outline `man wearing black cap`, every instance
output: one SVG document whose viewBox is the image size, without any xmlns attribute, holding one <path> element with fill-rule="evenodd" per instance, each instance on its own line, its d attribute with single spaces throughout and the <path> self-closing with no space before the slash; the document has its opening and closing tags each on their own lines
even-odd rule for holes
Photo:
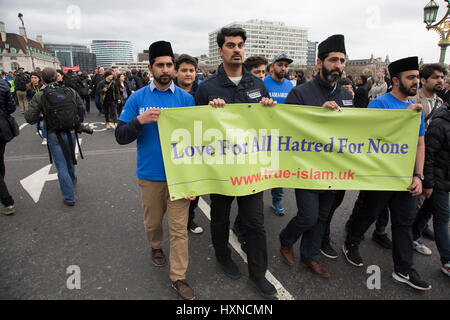
<svg viewBox="0 0 450 320">
<path fill-rule="evenodd" d="M 160 109 L 190 106 L 195 106 L 194 98 L 188 93 L 173 84 L 172 79 L 174 75 L 174 55 L 170 43 L 163 41 L 159 41 L 152 44 L 149 49 L 149 68 L 155 80 L 147 86 L 133 93 L 125 104 L 115 134 L 118 144 L 127 144 L 137 140 L 137 174 L 144 211 L 144 222 L 146 234 L 152 249 L 152 263 L 159 268 L 166 264 L 166 258 L 162 250 L 163 240 L 163 231 L 162 222 L 166 209 L 170 235 L 170 277 L 173 286 L 183 300 L 193 300 L 195 295 L 193 290 L 186 281 L 185 276 L 188 264 L 188 240 L 187 229 L 189 201 L 196 197 L 170 201 L 157 125 Z"/>
<path fill-rule="evenodd" d="M 274 57 L 272 63 L 273 69 L 273 73 L 264 79 L 264 83 L 272 99 L 276 100 L 280 104 L 284 104 L 287 96 L 292 89 L 293 85 L 290 81 L 286 79 L 286 76 L 289 72 L 289 65 L 294 61 L 288 57 L 286 53 L 283 52 Z M 272 198 L 272 206 L 275 211 L 277 215 L 281 216 L 285 215 L 285 209 L 281 203 L 283 196 L 283 188 L 274 188 L 271 190 Z"/>
<path fill-rule="evenodd" d="M 343 250 L 348 262 L 359 267 L 363 266 L 363 261 L 359 253 L 358 246 L 367 230 L 377 218 L 384 207 L 389 206 L 391 214 L 392 236 L 392 247 L 394 266 L 393 279 L 419 290 L 430 290 L 432 286 L 422 280 L 418 274 L 413 268 L 413 250 L 412 227 L 415 217 L 417 196 L 422 193 L 422 186 L 425 151 L 424 135 L 425 131 L 423 112 L 422 114 L 414 171 L 411 184 L 407 191 L 364 191 L 364 202 L 361 208 L 351 221 Z M 392 92 L 383 95 L 375 99 L 369 104 L 367 108 L 392 109 L 407 109 L 422 112 L 422 106 L 414 103 L 408 96 L 414 96 L 417 91 L 419 80 L 419 70 L 418 57 L 409 57 L 391 63 L 388 68 L 393 84 Z"/>
<path fill-rule="evenodd" d="M 260 103 L 264 106 L 272 106 L 276 104 L 270 97 L 264 85 L 263 81 L 255 76 L 243 66 L 245 51 L 246 31 L 240 28 L 222 28 L 217 36 L 218 52 L 223 61 L 215 74 L 201 83 L 196 94 L 197 105 L 210 105 L 214 107 L 223 107 L 230 103 Z M 274 298 L 277 294 L 275 287 L 266 279 L 265 275 L 267 268 L 267 252 L 266 235 L 264 227 L 263 202 L 263 192 L 246 196 L 236 197 L 239 209 L 239 215 L 246 233 L 246 248 L 250 283 L 258 290 L 261 295 L 267 298 Z M 211 194 L 211 236 L 217 260 L 223 272 L 232 279 L 238 279 L 241 275 L 239 269 L 231 258 L 231 251 L 228 245 L 230 223 L 229 218 L 231 205 L 235 197 L 216 194 Z"/>
<path fill-rule="evenodd" d="M 295 189 L 298 210 L 297 214 L 281 232 L 279 236 L 281 245 L 280 252 L 285 263 L 291 266 L 295 264 L 293 245 L 303 235 L 300 248 L 301 260 L 312 272 L 320 277 L 329 278 L 330 274 L 324 267 L 317 263 L 317 256 L 320 252 L 322 239 L 329 215 L 335 200 L 336 191 L 326 191 Z M 334 110 L 338 110 L 342 107 L 353 107 L 352 94 L 337 82 L 342 76 L 346 55 L 344 36 L 340 35 L 334 35 L 319 44 L 317 64 L 320 71 L 312 81 L 296 87 L 287 96 L 285 103 L 290 104 L 314 106 L 320 106 Z"/>
</svg>

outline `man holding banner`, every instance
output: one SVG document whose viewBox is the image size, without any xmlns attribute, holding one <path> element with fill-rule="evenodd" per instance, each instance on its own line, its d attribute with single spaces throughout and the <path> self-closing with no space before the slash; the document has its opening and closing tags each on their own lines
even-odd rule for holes
<svg viewBox="0 0 450 320">
<path fill-rule="evenodd" d="M 323 234 L 327 224 L 328 218 L 336 197 L 336 191 L 324 190 L 317 190 L 295 189 L 296 198 L 298 210 L 297 214 L 280 233 L 280 253 L 285 263 L 291 266 L 295 264 L 293 245 L 303 235 L 300 248 L 301 260 L 313 273 L 323 278 L 330 278 L 329 272 L 317 262 L 317 256 L 320 252 Z M 342 107 L 353 107 L 353 101 L 351 93 L 340 85 L 338 81 L 342 76 L 346 55 L 344 35 L 333 35 L 318 45 L 318 62 L 319 72 L 313 80 L 293 89 L 286 98 L 286 104 L 318 106 L 340 111 Z"/>
<path fill-rule="evenodd" d="M 166 264 L 166 258 L 162 250 L 163 240 L 163 217 L 167 209 L 168 222 L 170 235 L 170 278 L 174 288 L 183 300 L 191 300 L 195 299 L 194 291 L 186 281 L 185 276 L 188 264 L 188 238 L 187 229 L 189 204 L 195 197 L 170 201 L 162 155 L 157 123 L 160 113 L 160 109 L 191 106 L 195 105 L 194 100 L 190 94 L 174 85 L 172 80 L 174 73 L 174 56 L 170 42 L 159 41 L 152 44 L 149 49 L 149 68 L 155 80 L 149 85 L 130 96 L 119 119 L 118 127 L 114 133 L 119 144 L 129 144 L 137 139 L 137 174 L 144 210 L 144 222 L 146 234 L 152 249 L 152 261 L 155 266 L 162 267 Z"/>
<path fill-rule="evenodd" d="M 265 106 L 272 106 L 276 104 L 270 97 L 262 81 L 247 70 L 243 65 L 245 51 L 244 46 L 246 39 L 246 31 L 240 28 L 222 28 L 217 37 L 218 51 L 224 63 L 219 66 L 217 73 L 201 83 L 196 94 L 196 105 L 210 105 L 214 107 L 223 107 L 227 104 L 236 103 L 260 103 Z M 256 194 L 237 197 L 240 218 L 246 231 L 246 249 L 248 261 L 249 278 L 250 282 L 264 298 L 274 298 L 277 294 L 275 287 L 266 279 L 265 275 L 267 268 L 267 252 L 266 235 L 264 227 L 263 202 L 263 191 Z M 241 275 L 239 269 L 231 258 L 231 251 L 228 245 L 230 223 L 229 218 L 231 205 L 235 197 L 218 194 L 211 194 L 211 236 L 217 260 L 223 272 L 232 279 L 238 279 Z"/>
<path fill-rule="evenodd" d="M 425 134 L 424 118 L 422 114 L 412 183 L 407 191 L 364 191 L 364 202 L 361 209 L 351 222 L 343 250 L 348 262 L 359 267 L 363 266 L 363 261 L 359 253 L 358 246 L 367 230 L 377 218 L 383 208 L 389 206 L 391 213 L 394 271 L 391 276 L 397 281 L 406 284 L 418 290 L 431 290 L 431 285 L 421 279 L 417 272 L 413 268 L 413 250 L 412 227 L 415 217 L 417 196 L 422 193 L 422 187 L 425 152 L 424 134 Z M 419 70 L 418 57 L 409 57 L 392 62 L 388 67 L 393 83 L 392 92 L 384 94 L 371 102 L 367 108 L 388 109 L 408 109 L 422 112 L 422 106 L 414 103 L 408 96 L 414 96 L 417 91 L 419 80 Z"/>
</svg>

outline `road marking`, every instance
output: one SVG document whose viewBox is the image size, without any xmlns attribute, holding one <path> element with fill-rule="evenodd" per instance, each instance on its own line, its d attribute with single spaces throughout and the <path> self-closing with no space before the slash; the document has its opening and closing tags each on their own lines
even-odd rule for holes
<svg viewBox="0 0 450 320">
<path fill-rule="evenodd" d="M 108 155 L 115 154 L 132 153 L 136 153 L 136 147 L 132 148 L 122 148 L 114 149 L 98 150 L 84 151 L 83 149 L 83 155 L 85 156 Z M 5 162 L 15 162 L 20 161 L 31 160 L 48 159 L 48 153 L 44 154 L 19 156 L 13 156 L 5 157 Z"/>
<path fill-rule="evenodd" d="M 42 193 L 44 186 L 47 181 L 53 181 L 58 180 L 57 173 L 49 174 L 52 164 L 50 164 L 33 173 L 24 179 L 20 180 L 21 185 L 25 190 L 31 197 L 35 203 L 39 202 L 40 197 Z M 75 153 L 77 159 L 79 152 L 78 145 L 76 145 Z M 82 142 L 82 139 L 79 139 L 80 146 Z"/>
<path fill-rule="evenodd" d="M 26 123 L 22 124 L 19 128 L 19 130 L 22 130 L 26 125 L 27 127 L 28 123 Z"/>
<path fill-rule="evenodd" d="M 51 181 L 58 180 L 57 174 L 49 174 L 52 164 L 50 164 L 40 169 L 29 176 L 21 180 L 20 182 L 22 186 L 27 192 L 31 197 L 36 204 L 38 202 L 44 186 L 47 181 Z"/>
<path fill-rule="evenodd" d="M 278 300 L 294 300 L 294 298 L 283 286 L 271 273 L 268 269 L 266 272 L 266 278 L 274 285 L 278 292 Z M 242 258 L 246 264 L 247 262 L 247 258 L 246 253 L 242 251 L 240 244 L 234 232 L 230 228 L 230 233 L 229 242 L 230 244 Z M 198 206 L 209 220 L 211 220 L 210 214 L 211 208 L 201 196 L 199 200 Z"/>
</svg>

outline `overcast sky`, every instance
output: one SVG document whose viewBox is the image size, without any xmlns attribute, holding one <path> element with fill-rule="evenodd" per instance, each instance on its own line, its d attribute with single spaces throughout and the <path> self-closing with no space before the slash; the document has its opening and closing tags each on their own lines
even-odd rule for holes
<svg viewBox="0 0 450 320">
<path fill-rule="evenodd" d="M 134 50 L 134 58 L 154 41 L 163 40 L 171 42 L 175 52 L 195 55 L 208 54 L 208 34 L 231 22 L 258 19 L 283 22 L 289 26 L 307 27 L 309 40 L 320 42 L 332 34 L 341 33 L 345 35 L 347 52 L 350 59 L 358 59 L 369 58 L 372 53 L 377 57 L 385 58 L 388 53 L 391 61 L 408 56 L 416 55 L 423 58 L 426 63 L 439 61 L 440 50 L 438 46 L 439 36 L 435 31 L 427 31 L 423 22 L 423 8 L 430 0 L 376 0 L 368 1 L 352 0 L 338 1 L 334 0 L 286 1 L 262 0 L 135 0 L 131 1 L 101 0 L 61 1 L 48 0 L 30 1 L 18 0 L 10 1 L 0 0 L 0 21 L 6 22 L 6 32 L 17 33 L 21 24 L 16 14 L 22 12 L 28 37 L 34 40 L 37 35 L 43 35 L 44 42 L 83 44 L 89 46 L 92 40 L 128 40 L 132 42 Z M 439 21 L 445 13 L 446 2 L 442 0 L 434 0 L 441 6 L 438 16 Z M 445 59 L 447 64 L 450 60 L 450 48 Z"/>
</svg>

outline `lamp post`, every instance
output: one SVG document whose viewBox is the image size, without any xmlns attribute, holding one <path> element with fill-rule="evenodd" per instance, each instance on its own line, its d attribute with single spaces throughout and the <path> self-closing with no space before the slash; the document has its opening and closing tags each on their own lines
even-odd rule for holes
<svg viewBox="0 0 450 320">
<path fill-rule="evenodd" d="M 441 47 L 440 62 L 443 65 L 445 62 L 446 49 L 450 44 L 449 36 L 450 32 L 450 20 L 449 16 L 450 10 L 450 0 L 445 0 L 447 3 L 447 12 L 442 20 L 433 25 L 436 20 L 438 11 L 440 6 L 433 1 L 435 0 L 431 0 L 424 8 L 424 22 L 427 26 L 426 25 L 427 31 L 431 29 L 436 31 L 440 36 L 440 40 L 438 45 Z"/>
<path fill-rule="evenodd" d="M 20 20 L 22 24 L 22 26 L 24 30 L 24 34 L 26 39 L 25 41 L 27 42 L 28 40 L 27 41 L 28 37 L 27 39 L 26 31 L 23 20 L 22 17 L 23 19 L 23 14 L 19 13 L 18 12 L 18 17 Z M 30 55 L 32 64 L 32 68 L 34 72 L 35 69 L 34 58 L 32 50 L 29 50 Z"/>
</svg>

